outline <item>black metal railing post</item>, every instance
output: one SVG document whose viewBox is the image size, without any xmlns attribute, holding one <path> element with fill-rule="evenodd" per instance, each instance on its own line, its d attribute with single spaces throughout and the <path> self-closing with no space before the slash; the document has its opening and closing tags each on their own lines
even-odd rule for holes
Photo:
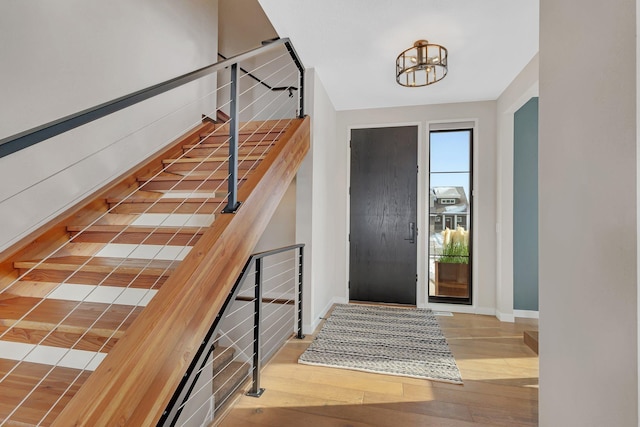
<svg viewBox="0 0 640 427">
<path fill-rule="evenodd" d="M 264 391 L 260 386 L 260 371 L 262 366 L 261 333 L 262 307 L 263 298 L 262 287 L 264 279 L 263 270 L 263 258 L 270 256 L 298 249 L 298 278 L 297 283 L 298 313 L 296 338 L 304 338 L 302 331 L 302 297 L 303 275 L 304 244 L 296 244 L 289 246 L 252 254 L 244 265 L 241 273 L 215 319 L 183 378 L 161 417 L 157 425 L 171 427 L 176 425 L 184 407 L 195 390 L 195 386 L 202 371 L 210 364 L 209 360 L 214 350 L 214 343 L 220 329 L 222 321 L 227 315 L 232 304 L 238 297 L 240 289 L 250 274 L 252 264 L 255 263 L 254 301 L 255 299 L 254 314 L 253 369 L 253 385 L 247 396 L 260 397 Z"/>
<path fill-rule="evenodd" d="M 285 43 L 285 45 L 292 59 L 299 71 L 299 113 L 298 118 L 304 118 L 304 79 L 305 69 L 296 52 L 291 42 L 287 40 Z"/>
<path fill-rule="evenodd" d="M 238 175 L 238 154 L 239 118 L 238 96 L 239 92 L 238 63 L 231 64 L 230 106 L 229 137 L 229 160 L 228 195 L 227 204 L 222 213 L 235 213 L 241 204 L 237 199 Z"/>
<path fill-rule="evenodd" d="M 302 320 L 303 308 L 303 277 L 304 255 L 304 247 L 301 246 L 299 249 L 298 262 L 298 281 L 297 285 L 298 289 L 297 294 L 298 303 L 297 312 L 297 339 L 302 339 L 306 336 L 303 335 L 302 326 L 303 318 Z"/>
<path fill-rule="evenodd" d="M 253 259 L 250 257 L 224 302 L 220 311 L 214 320 L 207 334 L 201 344 L 175 392 L 157 424 L 157 426 L 166 426 L 171 427 L 175 426 L 183 410 L 191 395 L 204 368 L 209 365 L 208 361 L 212 354 L 215 348 L 214 344 L 223 319 L 228 309 L 236 298 L 241 287 L 248 274 L 249 267 Z"/>
<path fill-rule="evenodd" d="M 301 69 L 299 75 L 300 73 L 300 77 L 299 88 L 300 86 L 299 95 L 299 101 L 300 105 L 299 112 L 299 118 L 304 118 L 304 95 L 305 91 L 304 84 L 304 69 Z"/>
<path fill-rule="evenodd" d="M 262 289 L 262 266 L 263 258 L 257 258 L 255 261 L 255 285 L 254 289 L 255 293 L 254 324 L 253 358 L 253 380 L 251 389 L 247 394 L 248 396 L 259 397 L 263 394 L 264 389 L 260 387 L 261 353 L 261 333 Z"/>
</svg>

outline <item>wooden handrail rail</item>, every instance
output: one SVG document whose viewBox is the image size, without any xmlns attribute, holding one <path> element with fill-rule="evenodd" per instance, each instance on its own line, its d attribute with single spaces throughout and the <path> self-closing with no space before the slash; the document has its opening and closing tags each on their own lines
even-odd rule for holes
<svg viewBox="0 0 640 427">
<path fill-rule="evenodd" d="M 287 189 L 309 148 L 309 118 L 296 120 L 240 189 L 239 194 L 244 202 L 238 213 L 219 216 L 194 247 L 127 331 L 54 422 L 53 426 L 150 426 L 156 424 L 212 322 L 218 314 L 225 298 Z"/>
</svg>

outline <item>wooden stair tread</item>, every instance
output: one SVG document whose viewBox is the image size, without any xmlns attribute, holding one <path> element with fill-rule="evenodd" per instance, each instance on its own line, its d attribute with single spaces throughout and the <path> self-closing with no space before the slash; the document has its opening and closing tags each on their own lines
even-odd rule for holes
<svg viewBox="0 0 640 427">
<path fill-rule="evenodd" d="M 22 276 L 22 280 L 38 282 L 61 282 L 94 285 L 115 286 L 148 289 L 159 289 L 179 263 L 165 260 L 130 259 L 102 257 L 70 256 L 62 257 L 50 258 L 44 261 L 36 260 L 14 262 L 14 268 L 17 268 Z"/>
<path fill-rule="evenodd" d="M 229 364 L 213 378 L 213 384 L 215 407 L 217 409 L 224 405 L 233 393 L 237 391 L 239 385 L 248 378 L 250 365 L 244 362 L 234 361 Z"/>
<path fill-rule="evenodd" d="M 240 136 L 249 135 L 256 133 L 267 133 L 280 132 L 284 130 L 288 127 L 288 123 L 276 120 L 271 120 L 271 121 L 247 123 L 240 123 L 238 129 L 238 133 Z M 212 134 L 229 137 L 229 123 L 215 125 L 215 128 L 202 130 L 199 133 L 200 136 L 204 136 Z"/>
<path fill-rule="evenodd" d="M 181 157 L 209 157 L 214 156 L 223 157 L 228 157 L 229 150 L 227 144 L 213 142 L 207 139 L 202 141 L 198 144 L 183 146 L 183 153 Z M 241 155 L 260 154 L 268 152 L 277 142 L 277 140 L 272 141 L 245 141 L 238 145 L 238 153 Z M 208 154 L 198 156 L 194 154 L 199 152 L 205 152 Z"/>
<path fill-rule="evenodd" d="M 225 162 L 228 160 L 228 156 L 214 156 L 210 157 L 187 157 L 175 159 L 167 159 L 163 160 L 163 164 L 190 163 L 197 164 L 204 163 Z M 250 155 L 242 155 L 239 157 L 239 161 L 256 160 L 261 160 L 265 158 L 265 155 L 260 155 L 252 154 Z"/>
<path fill-rule="evenodd" d="M 226 149 L 222 150 L 217 147 L 198 147 L 188 150 L 184 150 L 183 155 L 179 158 L 209 158 L 215 156 L 220 157 L 228 152 Z M 239 157 L 254 155 L 267 155 L 273 147 L 272 145 L 254 145 L 244 146 L 245 145 L 238 147 L 238 155 Z"/>
<path fill-rule="evenodd" d="M 161 182 L 184 181 L 203 181 L 202 177 L 185 176 L 171 173 L 165 173 L 152 176 L 144 176 L 138 177 L 138 182 Z M 225 170 L 221 171 L 216 171 L 211 174 L 206 180 L 213 180 L 228 179 L 229 172 Z"/>
<path fill-rule="evenodd" d="M 62 348 L 70 348 L 72 347 L 76 350 L 82 350 L 94 352 L 108 353 L 118 341 L 122 333 L 109 334 L 105 334 L 103 330 L 92 331 L 89 333 L 68 331 L 67 328 L 52 331 L 42 327 L 38 328 L 32 327 L 16 327 L 0 326 L 0 333 L 4 334 L 1 340 L 19 343 L 41 345 Z"/>
<path fill-rule="evenodd" d="M 193 157 L 195 158 L 186 158 L 181 161 L 165 165 L 165 171 L 182 176 L 199 176 L 207 179 L 211 176 L 227 179 L 229 169 L 227 161 L 208 161 L 207 159 Z M 262 159 L 258 156 L 239 156 L 238 169 L 242 175 L 252 172 L 249 170 L 256 167 Z"/>
<path fill-rule="evenodd" d="M 140 226 L 123 224 L 121 225 L 95 225 L 91 226 L 75 225 L 68 225 L 66 230 L 74 233 L 79 232 L 112 232 L 135 233 L 148 233 L 171 234 L 175 234 L 179 233 L 184 234 L 203 234 L 203 227 L 189 226 L 180 227 L 166 226 Z"/>
<path fill-rule="evenodd" d="M 269 138 L 273 139 L 281 136 L 286 130 L 287 126 L 283 125 L 278 125 L 274 126 L 248 127 L 238 129 L 239 141 L 251 139 L 257 140 Z M 218 126 L 214 131 L 203 131 L 199 133 L 200 139 L 212 138 L 213 137 L 219 139 L 229 140 L 229 133 L 228 126 Z"/>
<path fill-rule="evenodd" d="M 295 119 L 271 119 L 273 120 L 259 121 L 239 122 L 238 127 L 239 133 L 246 133 L 258 130 L 263 130 L 261 131 L 286 129 Z M 225 132 L 228 134 L 230 124 L 228 123 L 216 125 L 215 126 L 214 132 L 219 133 Z"/>
<path fill-rule="evenodd" d="M 206 230 L 206 227 L 181 227 L 151 226 L 115 225 L 95 225 L 90 227 L 82 226 L 68 226 L 67 228 L 76 243 L 80 242 L 103 243 L 142 244 L 155 245 L 192 246 L 196 244 L 199 239 Z"/>
<path fill-rule="evenodd" d="M 76 393 L 91 373 L 69 368 L 57 367 L 27 362 L 18 363 L 12 360 L 0 359 L 0 377 L 4 377 L 11 370 L 16 367 L 0 384 L 0 423 L 5 420 L 18 404 L 36 387 L 34 392 L 30 395 L 17 411 L 6 422 L 7 426 L 35 425 L 39 423 L 43 426 L 51 425 L 53 421 Z M 48 375 L 41 384 L 35 387 L 44 375 Z"/>
<path fill-rule="evenodd" d="M 112 212 L 132 214 L 153 213 L 176 213 L 199 214 L 211 214 L 222 210 L 226 203 L 226 194 L 218 197 L 197 197 L 189 198 L 171 197 L 151 199 L 152 198 L 143 198 L 132 200 L 128 199 L 124 200 L 115 198 L 107 199 Z"/>
<path fill-rule="evenodd" d="M 281 136 L 286 131 L 286 127 L 280 126 L 269 128 L 270 129 L 255 129 L 239 130 L 239 142 L 267 140 L 268 139 L 275 140 Z M 210 132 L 201 132 L 198 137 L 202 140 L 210 138 L 226 142 L 230 140 L 230 138 L 228 130 L 223 130 L 219 128 Z"/>
<path fill-rule="evenodd" d="M 221 138 L 213 137 L 209 137 L 196 144 L 189 144 L 182 147 L 184 153 L 188 155 L 191 150 L 206 149 L 211 150 L 216 153 L 219 157 L 228 156 L 228 141 Z M 270 140 L 260 139 L 258 140 L 249 140 L 241 141 L 238 146 L 239 150 L 246 149 L 250 150 L 274 146 L 277 140 Z"/>
<path fill-rule="evenodd" d="M 14 326 L 24 330 L 48 331 L 55 330 L 60 333 L 83 334 L 91 326 L 91 330 L 87 333 L 93 336 L 110 337 L 120 337 L 137 316 L 143 308 L 139 307 L 89 302 L 82 302 L 53 299 L 45 299 L 29 297 L 6 295 L 0 295 L 0 325 L 6 327 Z M 22 318 L 22 316 L 26 316 L 16 325 L 15 321 Z"/>
<path fill-rule="evenodd" d="M 211 174 L 189 174 L 185 175 L 177 174 L 163 174 L 153 177 L 139 177 L 138 181 L 143 188 L 148 191 L 167 191 L 171 190 L 178 191 L 204 190 L 220 191 L 226 187 L 228 180 L 228 171 L 216 171 Z M 242 185 L 252 174 L 252 171 L 241 171 L 238 176 L 238 186 Z"/>
<path fill-rule="evenodd" d="M 235 350 L 231 347 L 217 346 L 214 350 L 212 354 L 213 359 L 212 366 L 213 373 L 217 373 L 231 362 L 235 354 Z"/>
<path fill-rule="evenodd" d="M 187 198 L 181 197 L 161 197 L 161 193 L 154 193 L 158 195 L 156 198 L 143 197 L 135 198 L 137 197 L 119 198 L 107 198 L 106 202 L 111 205 L 119 204 L 165 204 L 188 203 L 218 203 L 226 200 L 226 194 L 221 193 L 213 197 L 191 197 Z"/>
<path fill-rule="evenodd" d="M 176 262 L 164 260 L 128 259 L 108 257 L 65 256 L 63 257 L 53 257 L 43 261 L 39 260 L 15 261 L 13 267 L 23 269 L 50 269 L 67 271 L 80 269 L 84 271 L 89 271 L 105 273 L 109 273 L 113 271 L 136 273 L 148 275 L 169 275 L 171 271 L 177 266 Z"/>
<path fill-rule="evenodd" d="M 238 143 L 238 148 L 246 148 L 269 147 L 274 145 L 279 139 L 281 135 L 281 132 L 275 132 L 271 133 L 260 133 L 244 136 L 240 136 Z M 218 135 L 212 135 L 208 136 L 202 135 L 199 144 L 189 144 L 182 147 L 184 152 L 192 149 L 203 148 L 214 148 L 221 154 L 228 152 L 229 142 L 230 141 L 228 136 Z"/>
</svg>

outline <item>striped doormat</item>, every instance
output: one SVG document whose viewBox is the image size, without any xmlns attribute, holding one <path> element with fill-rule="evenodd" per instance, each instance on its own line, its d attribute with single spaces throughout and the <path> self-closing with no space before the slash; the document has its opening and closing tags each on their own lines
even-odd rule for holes
<svg viewBox="0 0 640 427">
<path fill-rule="evenodd" d="M 430 309 L 410 309 L 380 306 L 372 306 L 341 304 L 335 306 L 331 315 L 326 321 L 318 335 L 308 348 L 300 357 L 298 362 L 303 364 L 332 367 L 442 381 L 451 383 L 462 384 L 461 375 L 444 336 L 435 317 Z"/>
</svg>

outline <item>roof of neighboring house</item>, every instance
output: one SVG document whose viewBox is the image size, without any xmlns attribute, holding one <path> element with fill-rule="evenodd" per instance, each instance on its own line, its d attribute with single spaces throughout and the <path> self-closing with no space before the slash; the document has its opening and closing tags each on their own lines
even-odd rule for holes
<svg viewBox="0 0 640 427">
<path fill-rule="evenodd" d="M 437 204 L 432 209 L 437 213 L 463 213 L 468 211 L 468 201 L 463 187 L 457 186 L 439 186 L 432 188 L 432 196 L 436 199 L 456 199 L 458 203 L 451 205 L 443 205 Z"/>
</svg>

